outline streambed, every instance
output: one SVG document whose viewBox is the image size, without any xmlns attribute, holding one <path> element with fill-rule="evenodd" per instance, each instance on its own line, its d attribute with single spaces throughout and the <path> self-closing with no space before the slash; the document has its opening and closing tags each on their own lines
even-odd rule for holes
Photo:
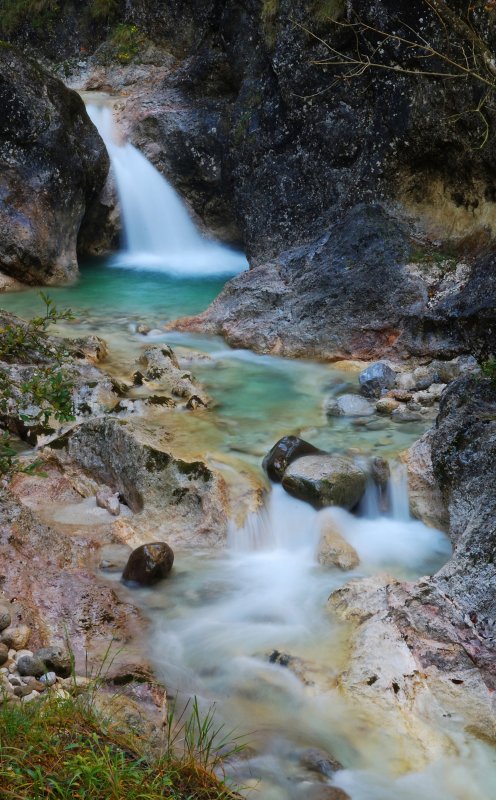
<svg viewBox="0 0 496 800">
<path fill-rule="evenodd" d="M 400 477 L 395 489 L 396 509 L 385 519 L 364 508 L 361 519 L 336 509 L 333 519 L 361 555 L 361 566 L 352 574 L 318 566 L 316 561 L 317 513 L 274 487 L 266 510 L 252 517 L 242 531 L 233 527 L 226 552 L 178 551 L 172 577 L 154 589 L 134 591 L 133 596 L 154 622 L 149 647 L 157 673 L 180 699 L 195 694 L 204 709 L 216 702 L 218 718 L 247 738 L 250 746 L 246 757 L 229 768 L 235 781 L 261 800 L 315 798 L 327 779 L 304 766 L 309 747 L 329 752 L 346 767 L 332 779 L 356 800 L 416 800 L 420 791 L 427 800 L 489 800 L 496 777 L 494 751 L 463 733 L 463 720 L 450 727 L 453 752 L 419 772 L 398 767 L 398 751 L 408 750 L 408 741 L 395 742 L 395 733 L 376 723 L 372 710 L 350 707 L 338 689 L 338 676 L 348 660 L 346 629 L 325 609 L 329 594 L 349 579 L 382 571 L 408 579 L 435 571 L 450 554 L 446 538 L 407 518 Z M 221 288 L 223 279 L 176 279 L 162 272 L 131 270 L 101 261 L 83 266 L 81 280 L 73 287 L 49 290 L 59 307 L 71 306 L 77 318 L 62 329 L 71 337 L 95 332 L 107 340 L 111 350 L 105 368 L 122 378 L 130 375 L 141 349 L 152 341 L 166 341 L 183 353 L 194 352 L 191 368 L 218 405 L 197 417 L 172 410 L 164 412 L 163 423 L 174 418 L 176 426 L 185 426 L 187 436 L 204 436 L 207 448 L 210 428 L 215 431 L 215 445 L 252 465 L 259 465 L 261 458 L 282 433 L 299 433 L 321 448 L 394 458 L 423 432 L 424 424 L 397 425 L 388 419 L 371 418 L 358 426 L 352 419 L 326 420 L 322 410 L 323 397 L 357 383 L 352 373 L 309 362 L 293 362 L 229 349 L 219 339 L 167 332 L 162 329 L 173 317 L 202 310 Z M 35 290 L 4 296 L 1 305 L 26 317 L 40 312 Z M 146 323 L 153 333 L 143 336 L 136 332 L 137 323 Z"/>
</svg>

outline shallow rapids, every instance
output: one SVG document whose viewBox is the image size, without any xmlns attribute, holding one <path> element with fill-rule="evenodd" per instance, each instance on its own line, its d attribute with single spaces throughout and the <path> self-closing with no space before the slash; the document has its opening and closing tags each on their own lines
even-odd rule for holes
<svg viewBox="0 0 496 800">
<path fill-rule="evenodd" d="M 153 589 L 133 591 L 130 599 L 141 606 L 153 623 L 147 652 L 172 697 L 176 692 L 181 703 L 196 694 L 204 711 L 215 702 L 217 718 L 238 735 L 246 734 L 248 747 L 243 757 L 227 766 L 229 776 L 247 795 L 260 800 L 315 800 L 328 785 L 340 786 L 355 800 L 437 800 L 493 800 L 496 771 L 494 751 L 463 732 L 463 719 L 447 719 L 449 755 L 433 756 L 431 765 L 420 769 L 409 763 L 410 738 L 407 729 L 399 733 L 377 716 L 376 708 L 343 700 L 338 677 L 349 665 L 347 630 L 328 610 L 328 595 L 352 578 L 384 573 L 408 579 L 434 572 L 449 556 L 447 537 L 410 519 L 402 474 L 392 480 L 386 510 L 370 487 L 358 515 L 337 508 L 318 512 L 273 487 L 264 510 L 250 517 L 242 529 L 233 524 L 225 552 L 176 550 L 175 566 L 170 578 Z M 107 268 L 102 261 L 85 267 L 76 286 L 49 290 L 60 307 L 71 306 L 76 318 L 62 329 L 70 337 L 96 333 L 109 341 L 110 355 L 103 367 L 128 384 L 143 346 L 169 342 L 216 402 L 212 410 L 190 414 L 170 409 L 155 417 L 155 424 L 174 431 L 199 452 L 225 453 L 259 470 L 262 457 L 281 435 L 295 432 L 324 449 L 366 457 L 376 455 L 392 459 L 421 435 L 427 423 L 397 425 L 388 419 L 325 419 L 323 396 L 357 388 L 353 373 L 327 365 L 290 361 L 231 350 L 217 339 L 168 332 L 164 328 L 173 317 L 202 310 L 221 288 L 219 279 L 195 280 L 175 279 L 163 273 Z M 319 565 L 315 557 L 320 525 L 326 515 L 358 552 L 362 563 L 352 574 Z M 28 317 L 38 314 L 41 306 L 34 289 L 2 297 L 2 306 Z M 344 770 L 319 774 L 308 767 L 309 749 L 323 751 L 343 763 Z M 153 331 L 145 336 L 137 333 L 137 324 L 145 322 Z"/>
</svg>

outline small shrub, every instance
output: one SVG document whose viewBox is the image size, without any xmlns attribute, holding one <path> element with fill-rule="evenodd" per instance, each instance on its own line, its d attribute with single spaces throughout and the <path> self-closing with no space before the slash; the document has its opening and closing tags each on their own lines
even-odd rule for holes
<svg viewBox="0 0 496 800">
<path fill-rule="evenodd" d="M 113 49 L 113 55 L 120 63 L 125 65 L 130 63 L 138 54 L 144 43 L 144 38 L 136 25 L 124 23 L 120 23 L 115 29 L 111 38 L 111 45 Z"/>
<path fill-rule="evenodd" d="M 62 423 L 74 419 L 72 397 L 73 384 L 65 369 L 69 355 L 63 343 L 55 341 L 47 335 L 48 326 L 73 317 L 70 311 L 59 312 L 51 299 L 41 291 L 40 295 L 45 307 L 45 313 L 27 322 L 7 322 L 0 330 L 0 361 L 5 365 L 0 367 L 0 415 L 6 425 L 9 418 L 16 414 L 21 423 L 46 425 L 51 417 Z M 19 465 L 9 432 L 4 432 L 0 441 L 0 476 L 9 477 Z M 30 368 L 25 378 L 15 387 L 8 365 L 19 365 Z"/>
<path fill-rule="evenodd" d="M 481 370 L 484 376 L 490 379 L 493 386 L 496 386 L 496 357 L 492 357 L 488 359 L 488 360 L 481 364 Z"/>
</svg>

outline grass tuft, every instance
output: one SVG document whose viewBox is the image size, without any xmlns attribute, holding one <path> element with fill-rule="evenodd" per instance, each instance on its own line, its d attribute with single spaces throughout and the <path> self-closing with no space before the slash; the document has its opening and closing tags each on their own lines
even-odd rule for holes
<svg viewBox="0 0 496 800">
<path fill-rule="evenodd" d="M 166 798 L 173 800 L 233 800 L 239 796 L 230 789 L 212 772 L 219 762 L 218 747 L 212 740 L 221 730 L 215 728 L 211 711 L 203 721 L 194 700 L 191 716 L 183 721 L 168 719 L 169 729 L 176 732 L 167 736 L 167 746 L 163 755 L 155 760 L 144 756 L 139 738 L 131 733 L 124 735 L 105 723 L 102 718 L 83 697 L 60 700 L 54 697 L 26 704 L 1 702 L 0 707 L 0 798 L 22 800 L 124 800 L 156 800 Z M 180 734 L 181 730 L 185 745 L 181 754 L 172 746 Z M 237 751 L 241 748 L 236 745 L 230 749 Z"/>
</svg>

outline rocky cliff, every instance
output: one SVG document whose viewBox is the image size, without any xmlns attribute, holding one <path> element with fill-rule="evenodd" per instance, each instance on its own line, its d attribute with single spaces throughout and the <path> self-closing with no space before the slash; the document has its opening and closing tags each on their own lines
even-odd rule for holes
<svg viewBox="0 0 496 800">
<path fill-rule="evenodd" d="M 82 99 L 34 62 L 3 42 L 0 46 L 0 106 L 2 110 L 0 122 L 0 194 L 2 201 L 0 208 L 0 271 L 25 283 L 53 284 L 70 281 L 77 275 L 77 236 L 82 221 L 101 191 L 108 171 L 108 158 L 102 141 L 86 114 Z"/>
</svg>

